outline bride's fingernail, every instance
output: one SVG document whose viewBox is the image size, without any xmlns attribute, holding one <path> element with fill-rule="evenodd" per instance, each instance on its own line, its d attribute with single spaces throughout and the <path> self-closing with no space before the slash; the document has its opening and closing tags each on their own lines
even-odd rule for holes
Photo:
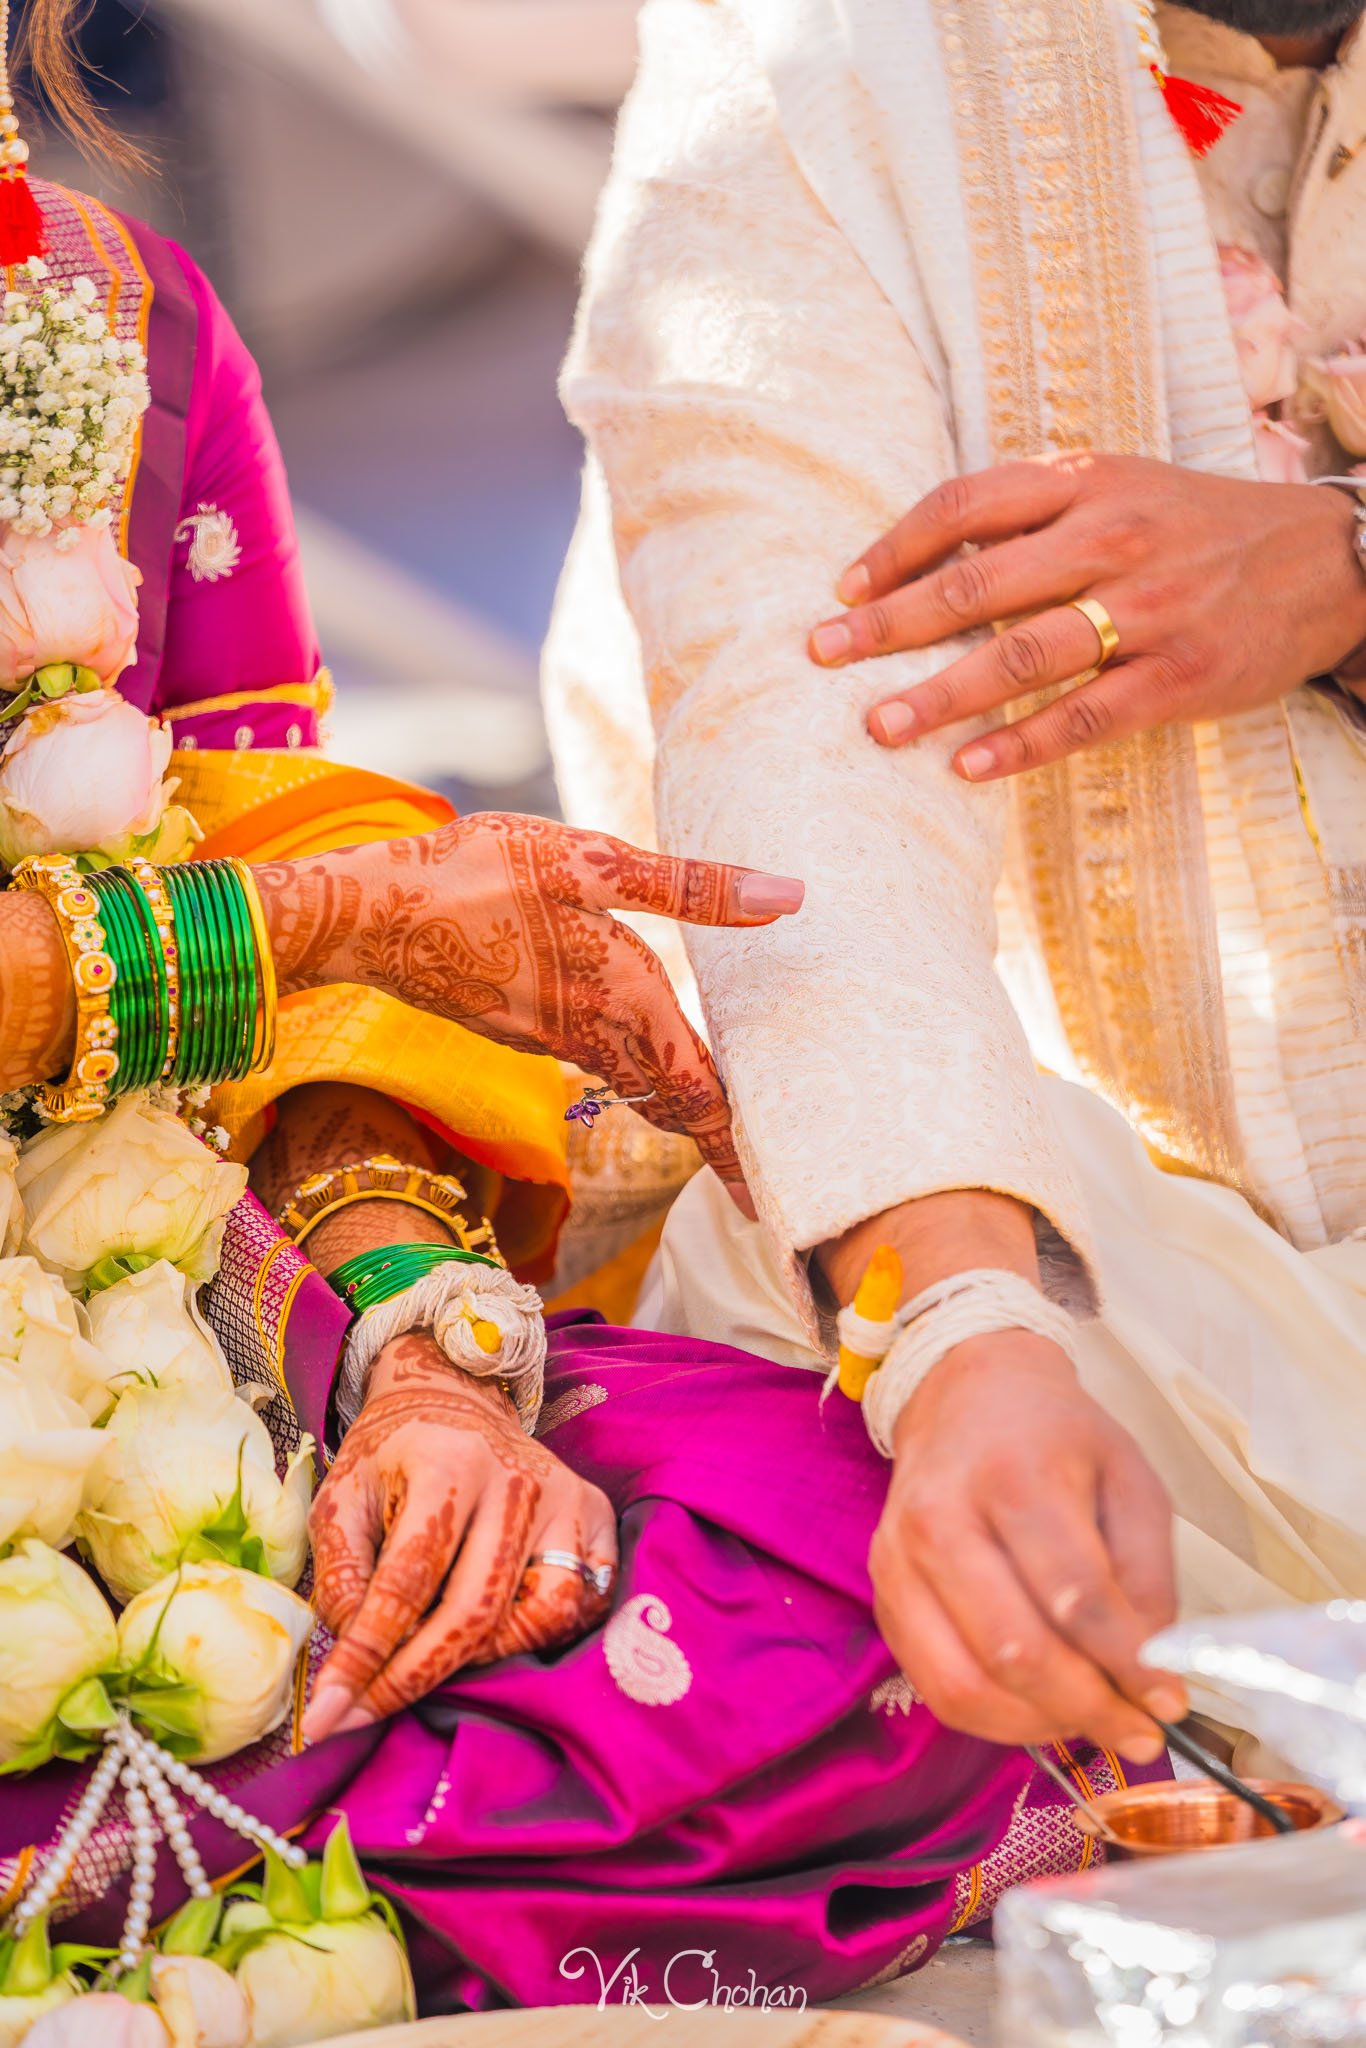
<svg viewBox="0 0 1366 2048">
<path fill-rule="evenodd" d="M 337 1723 L 333 1732 L 339 1734 L 349 1733 L 372 1725 L 376 1717 L 359 1706 L 355 1706 L 345 1713 Z"/>
<path fill-rule="evenodd" d="M 835 665 L 847 658 L 853 647 L 853 637 L 848 627 L 838 621 L 817 627 L 811 635 L 811 649 L 816 660 L 827 665 Z"/>
<path fill-rule="evenodd" d="M 311 1743 L 322 1740 L 335 1731 L 351 1707 L 353 1697 L 344 1688 L 333 1684 L 322 1684 L 315 1692 L 306 1709 L 301 1730 L 304 1740 Z"/>
<path fill-rule="evenodd" d="M 906 740 L 914 730 L 917 722 L 914 712 L 904 703 L 893 701 L 875 708 L 869 715 L 868 724 L 872 736 L 884 745 L 895 746 Z"/>
<path fill-rule="evenodd" d="M 756 873 L 742 876 L 738 888 L 738 900 L 741 911 L 747 915 L 756 917 L 788 915 L 800 909 L 805 896 L 805 884 L 799 879 Z"/>
<path fill-rule="evenodd" d="M 851 606 L 863 602 L 872 587 L 868 569 L 861 563 L 852 566 L 842 575 L 836 587 L 836 593 L 842 602 Z"/>
</svg>

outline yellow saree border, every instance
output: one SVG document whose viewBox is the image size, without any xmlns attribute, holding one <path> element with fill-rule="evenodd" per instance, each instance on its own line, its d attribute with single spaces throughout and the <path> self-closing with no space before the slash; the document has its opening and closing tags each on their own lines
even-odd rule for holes
<svg viewBox="0 0 1366 2048">
<path fill-rule="evenodd" d="M 951 97 L 969 223 L 994 453 L 999 461 L 1096 446 L 1115 453 L 1166 453 L 1136 125 L 1118 14 L 1105 0 L 1051 0 L 1047 8 L 1011 0 L 932 0 Z M 1246 1192 L 1226 1037 L 1218 947 L 1208 875 L 1194 735 L 1184 726 L 1150 732 L 1014 779 L 1012 828 L 1032 916 L 1069 1042 L 1083 1072 L 1164 1155 Z"/>
</svg>

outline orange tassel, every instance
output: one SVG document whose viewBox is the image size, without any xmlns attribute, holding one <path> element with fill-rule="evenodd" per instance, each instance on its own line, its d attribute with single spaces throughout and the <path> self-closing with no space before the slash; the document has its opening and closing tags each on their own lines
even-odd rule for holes
<svg viewBox="0 0 1366 2048">
<path fill-rule="evenodd" d="M 44 220 L 25 173 L 20 168 L 0 177 L 0 266 L 16 266 L 42 255 L 46 246 Z"/>
<path fill-rule="evenodd" d="M 1152 66 L 1153 73 L 1160 86 L 1172 117 L 1191 150 L 1197 156 L 1205 155 L 1243 110 L 1241 105 L 1216 90 L 1183 78 L 1166 75 L 1156 66 Z"/>
</svg>

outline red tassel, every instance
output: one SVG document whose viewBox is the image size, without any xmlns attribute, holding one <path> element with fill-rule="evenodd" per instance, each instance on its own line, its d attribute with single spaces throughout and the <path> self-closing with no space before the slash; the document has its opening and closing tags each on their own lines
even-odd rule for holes
<svg viewBox="0 0 1366 2048">
<path fill-rule="evenodd" d="M 1162 90 L 1172 117 L 1191 150 L 1199 157 L 1206 154 L 1243 110 L 1242 106 L 1218 91 L 1186 79 L 1167 75 L 1154 65 L 1153 72 Z"/>
<path fill-rule="evenodd" d="M 20 169 L 0 176 L 0 266 L 16 266 L 42 255 L 46 247 L 45 227 L 42 214 L 24 172 Z"/>
</svg>

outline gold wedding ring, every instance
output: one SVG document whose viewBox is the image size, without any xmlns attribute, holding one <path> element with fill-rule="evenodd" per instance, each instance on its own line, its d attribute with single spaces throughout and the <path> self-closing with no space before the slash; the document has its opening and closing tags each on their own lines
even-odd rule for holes
<svg viewBox="0 0 1366 2048">
<path fill-rule="evenodd" d="M 1087 597 L 1071 602 L 1068 608 L 1075 609 L 1084 616 L 1096 631 L 1100 644 L 1100 653 L 1095 669 L 1102 668 L 1110 662 L 1118 651 L 1120 644 L 1118 632 L 1110 615 L 1104 606 L 1096 599 Z"/>
</svg>

